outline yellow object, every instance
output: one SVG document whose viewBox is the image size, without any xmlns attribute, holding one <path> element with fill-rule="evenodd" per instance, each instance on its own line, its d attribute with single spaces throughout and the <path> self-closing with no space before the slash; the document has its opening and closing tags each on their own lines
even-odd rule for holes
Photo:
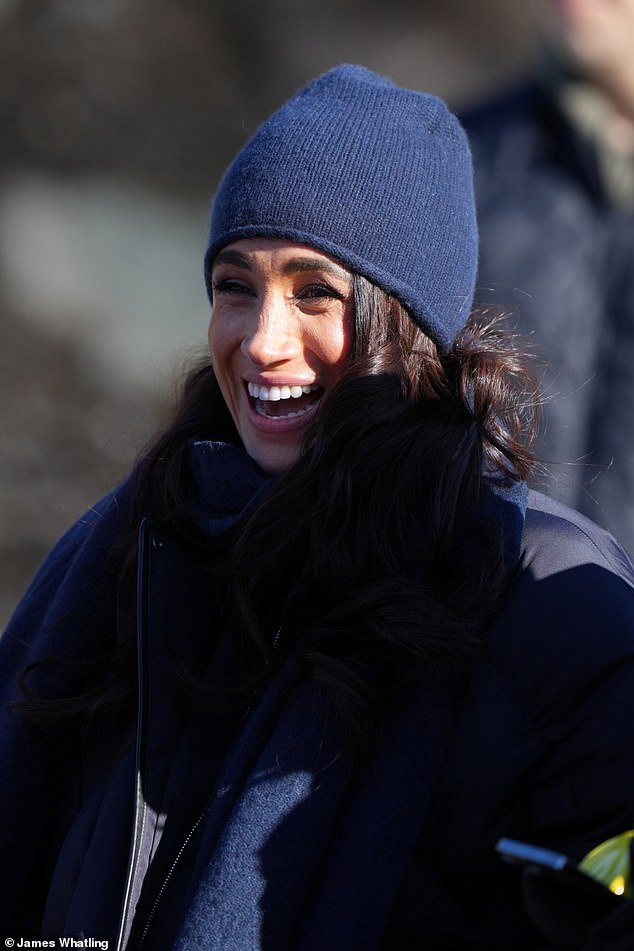
<svg viewBox="0 0 634 951">
<path fill-rule="evenodd" d="M 614 893 L 628 898 L 632 896 L 633 892 L 632 872 L 630 862 L 630 845 L 634 835 L 634 830 L 629 830 L 601 843 L 585 855 L 579 863 L 578 868 L 603 884 Z"/>
</svg>

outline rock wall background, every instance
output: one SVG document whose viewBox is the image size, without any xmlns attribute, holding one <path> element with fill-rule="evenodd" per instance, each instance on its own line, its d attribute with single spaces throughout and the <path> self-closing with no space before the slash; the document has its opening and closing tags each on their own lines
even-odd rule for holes
<svg viewBox="0 0 634 951">
<path fill-rule="evenodd" d="M 200 271 L 209 200 L 224 166 L 261 119 L 310 77 L 342 61 L 360 62 L 410 86 L 435 92 L 457 106 L 480 97 L 521 71 L 534 52 L 532 3 L 512 4 L 502 0 L 301 0 L 25 0 L 0 0 L 0 413 L 0 629 L 45 552 L 64 529 L 123 475 L 157 424 L 183 362 L 204 343 L 208 313 Z"/>
</svg>

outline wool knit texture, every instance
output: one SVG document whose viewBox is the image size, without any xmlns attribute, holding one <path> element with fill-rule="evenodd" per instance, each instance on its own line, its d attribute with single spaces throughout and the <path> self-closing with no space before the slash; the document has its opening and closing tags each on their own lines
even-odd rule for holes
<svg viewBox="0 0 634 951">
<path fill-rule="evenodd" d="M 314 80 L 264 122 L 235 158 L 223 176 L 213 203 L 205 270 L 208 293 L 212 296 L 210 269 L 217 252 L 229 243 L 248 237 L 276 237 L 311 246 L 331 256 L 397 297 L 428 335 L 444 350 L 448 349 L 469 316 L 474 291 L 478 244 L 471 156 L 467 138 L 457 119 L 437 97 L 400 87 L 361 66 L 342 65 Z"/>
</svg>

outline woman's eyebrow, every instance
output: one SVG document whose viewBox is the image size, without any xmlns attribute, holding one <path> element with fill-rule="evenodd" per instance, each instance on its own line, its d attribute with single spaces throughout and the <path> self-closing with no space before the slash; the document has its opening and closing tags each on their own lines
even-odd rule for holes
<svg viewBox="0 0 634 951">
<path fill-rule="evenodd" d="M 283 265 L 283 273 L 290 274 L 305 271 L 325 271 L 342 280 L 350 280 L 350 275 L 348 271 L 333 262 L 328 261 L 321 258 L 305 257 L 292 258 Z"/>
<path fill-rule="evenodd" d="M 282 269 L 284 274 L 290 274 L 308 271 L 320 271 L 329 273 L 341 280 L 350 281 L 350 273 L 344 268 L 335 263 L 320 257 L 300 256 L 285 262 Z M 216 256 L 211 267 L 221 264 L 233 265 L 248 270 L 253 270 L 253 265 L 249 257 L 241 252 L 233 249 L 223 249 Z"/>
<path fill-rule="evenodd" d="M 231 264 L 248 270 L 252 270 L 252 264 L 247 256 L 238 251 L 230 249 L 224 249 L 217 254 L 212 264 L 212 268 L 218 264 Z"/>
</svg>

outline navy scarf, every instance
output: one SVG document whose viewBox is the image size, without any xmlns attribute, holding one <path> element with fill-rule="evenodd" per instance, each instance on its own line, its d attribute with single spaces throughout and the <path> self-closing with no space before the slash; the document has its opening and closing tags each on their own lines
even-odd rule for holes
<svg viewBox="0 0 634 951">
<path fill-rule="evenodd" d="M 436 672 L 403 691 L 392 705 L 366 772 L 352 778 L 337 724 L 328 719 L 319 686 L 302 678 L 296 662 L 291 655 L 249 719 L 217 785 L 208 813 L 194 891 L 175 946 L 178 951 L 203 948 L 207 951 L 319 951 L 370 951 L 378 949 L 401 881 L 411 858 L 443 758 L 457 693 L 457 677 Z M 190 460 L 195 482 L 194 510 L 197 523 L 210 540 L 226 536 L 263 497 L 275 480 L 268 479 L 242 450 L 224 443 L 200 442 L 192 444 Z M 491 483 L 482 500 L 482 513 L 502 527 L 505 541 L 504 556 L 509 569 L 517 562 L 526 502 L 526 487 Z"/>
</svg>

